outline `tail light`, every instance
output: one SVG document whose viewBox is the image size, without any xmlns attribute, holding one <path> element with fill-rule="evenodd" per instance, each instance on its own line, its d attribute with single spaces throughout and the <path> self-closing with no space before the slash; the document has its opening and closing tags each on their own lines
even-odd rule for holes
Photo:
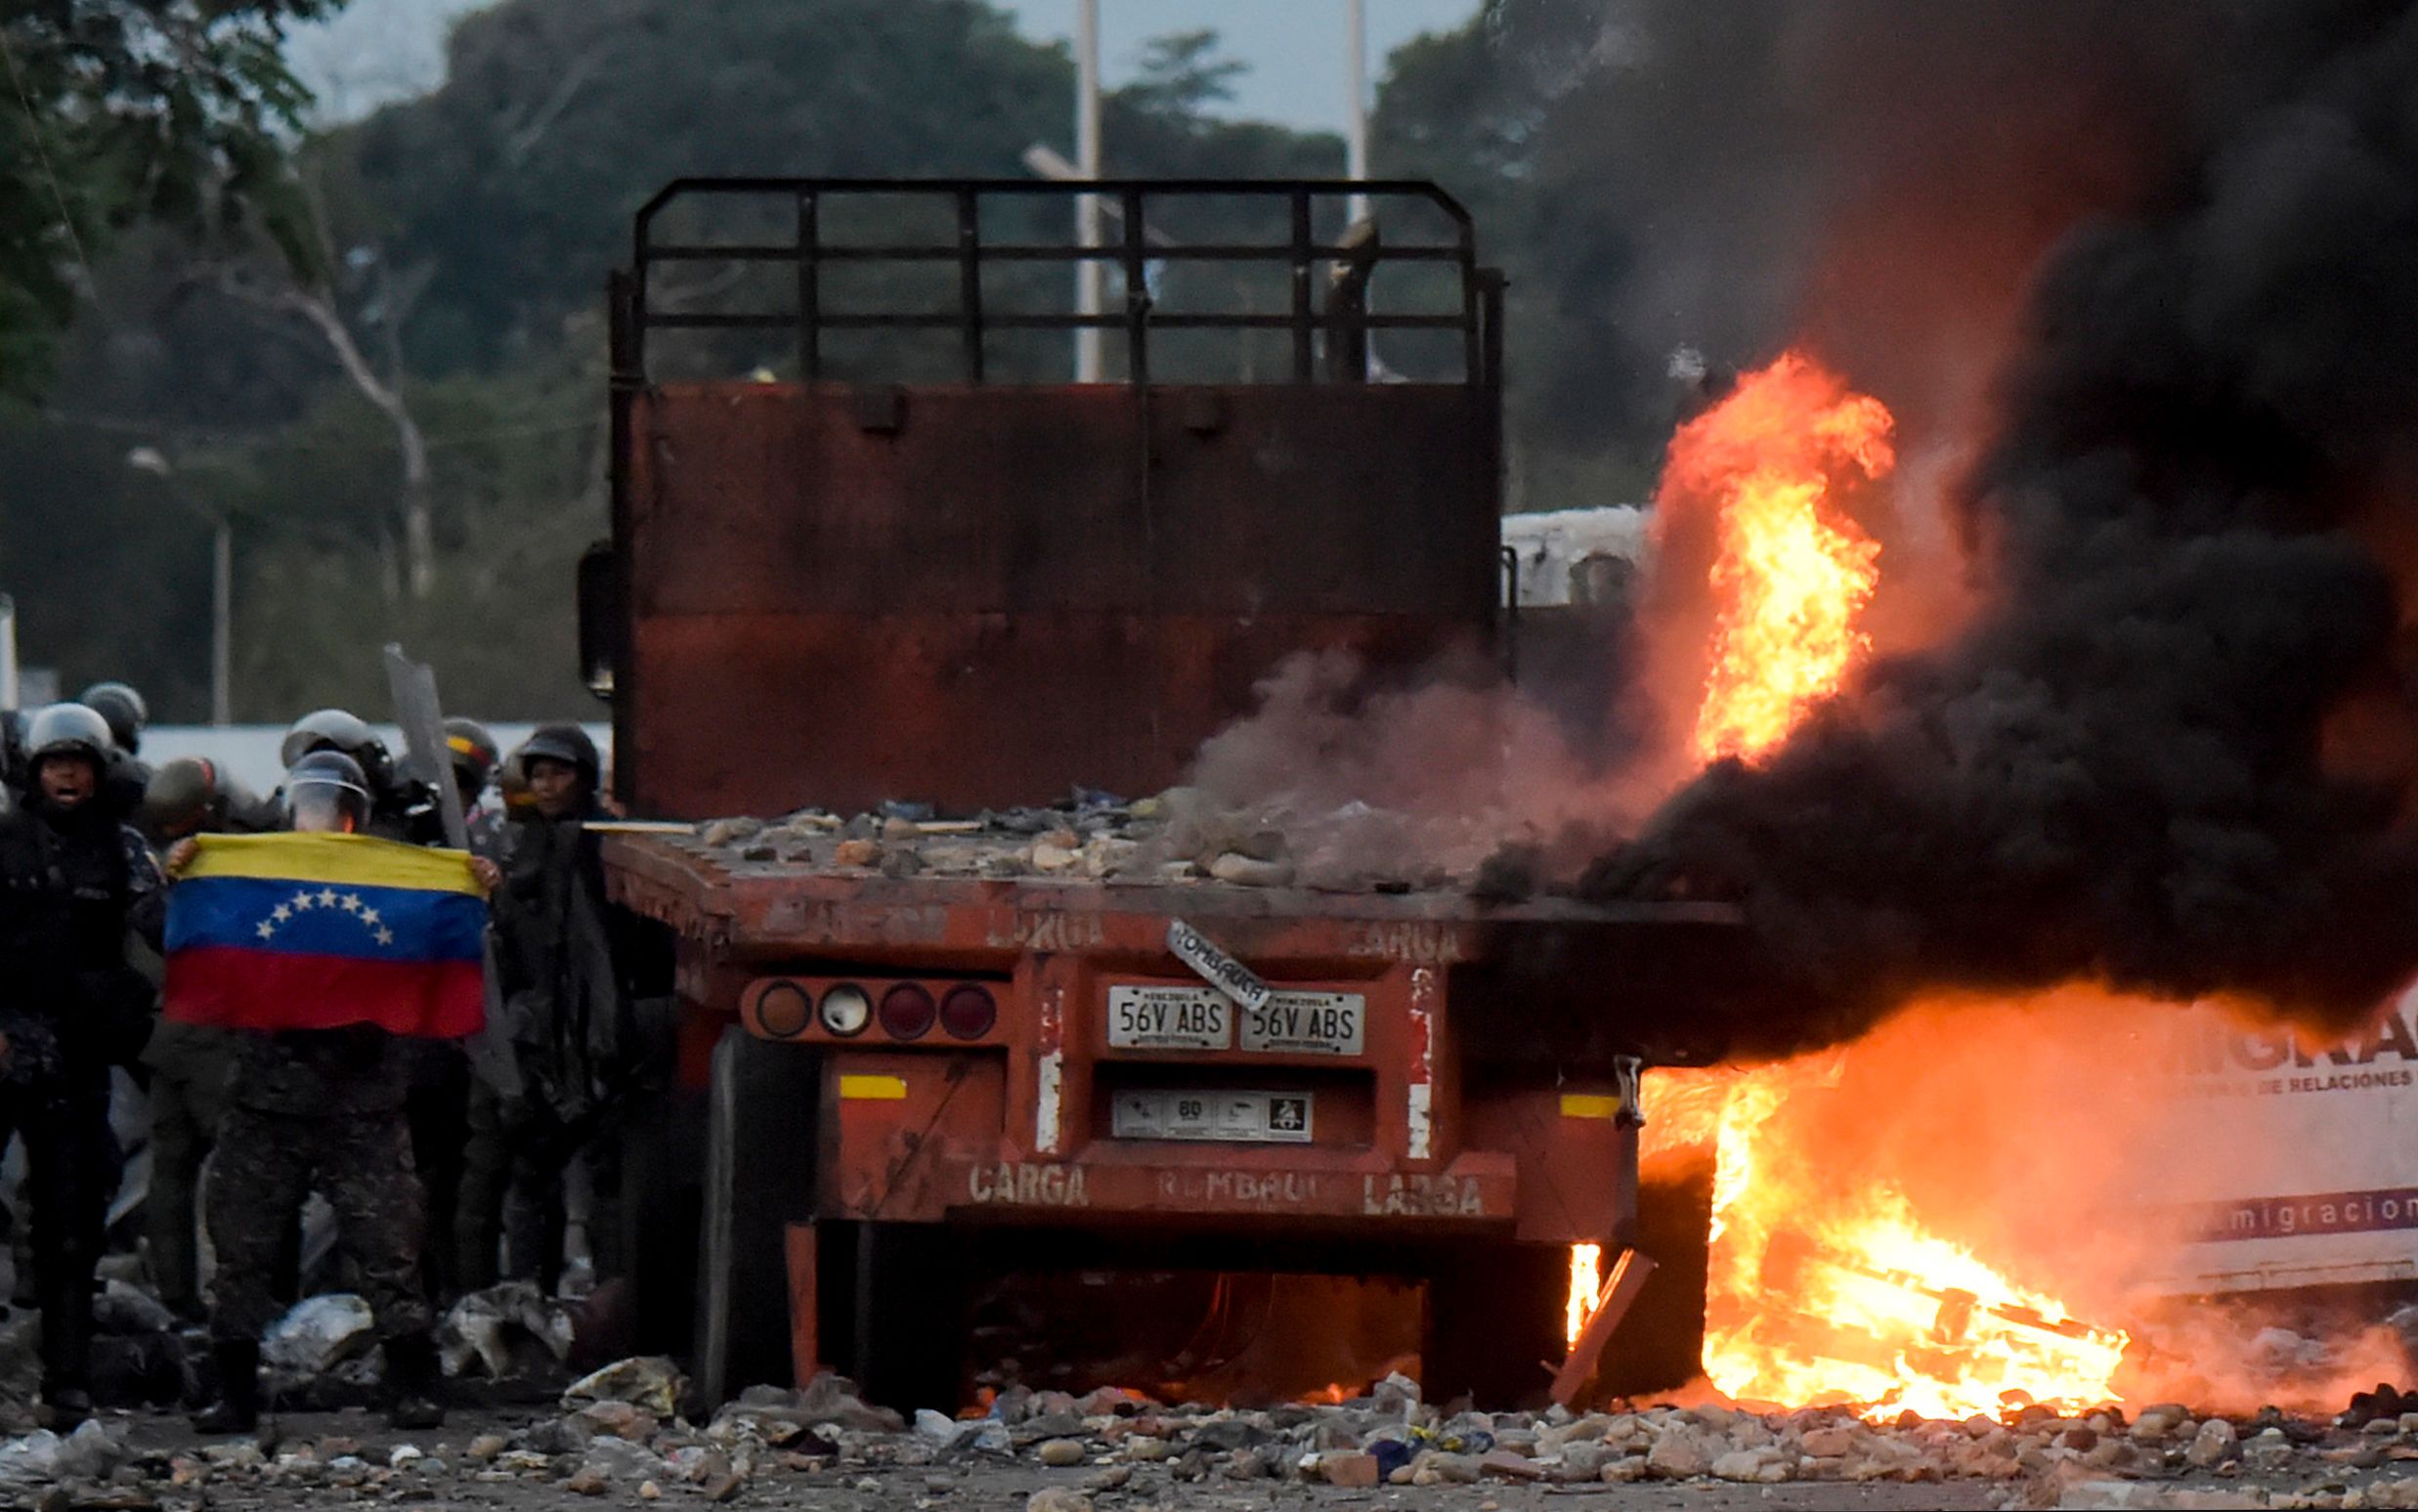
<svg viewBox="0 0 2418 1512">
<path fill-rule="evenodd" d="M 998 1014 L 996 1002 L 987 990 L 972 984 L 962 984 L 951 989 L 942 1000 L 938 1011 L 940 1024 L 947 1034 L 961 1040 L 973 1040 L 988 1034 L 996 1024 Z"/>
<path fill-rule="evenodd" d="M 803 1032 L 811 1017 L 810 1004 L 803 990 L 794 983 L 782 980 L 762 992 L 757 1002 L 757 1018 L 764 1032 L 776 1038 L 794 1038 Z"/>
<path fill-rule="evenodd" d="M 871 1005 L 864 990 L 852 984 L 839 984 L 828 989 L 821 1000 L 819 1012 L 824 1029 L 837 1037 L 851 1037 L 861 1032 L 871 1017 Z"/>
<path fill-rule="evenodd" d="M 921 985 L 902 983 L 888 989 L 880 1001 L 879 1017 L 884 1030 L 895 1040 L 916 1040 L 928 1032 L 936 1017 L 936 1006 L 932 995 Z"/>
</svg>

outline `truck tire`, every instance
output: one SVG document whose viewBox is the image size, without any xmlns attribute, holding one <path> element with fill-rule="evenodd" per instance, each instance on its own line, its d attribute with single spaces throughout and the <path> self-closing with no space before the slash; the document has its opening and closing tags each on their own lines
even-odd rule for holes
<svg viewBox="0 0 2418 1512">
<path fill-rule="evenodd" d="M 788 1384 L 794 1377 L 786 1244 L 787 1225 L 813 1217 L 819 1145 L 820 1057 L 800 1047 L 760 1041 L 737 1026 L 725 1030 L 713 1051 L 706 1112 L 706 1151 L 702 1221 L 697 1230 L 696 1329 L 692 1374 L 700 1397 L 716 1404 L 753 1384 Z"/>
<path fill-rule="evenodd" d="M 909 1415 L 922 1406 L 953 1413 L 966 1400 L 964 1373 L 969 1295 L 966 1235 L 942 1224 L 867 1223 L 857 1227 L 851 1309 L 851 1372 L 868 1400 Z"/>
<path fill-rule="evenodd" d="M 1658 1265 L 1611 1341 L 1595 1383 L 1599 1397 L 1635 1397 L 1677 1388 L 1702 1374 L 1713 1173 L 1709 1161 L 1641 1181 L 1638 1201 L 1638 1247 Z"/>
<path fill-rule="evenodd" d="M 1426 1275 L 1422 1394 L 1430 1403 L 1448 1404 L 1466 1395 L 1479 1410 L 1503 1410 L 1542 1404 L 1549 1387 L 1551 1369 L 1565 1355 L 1564 1313 L 1569 1262 L 1568 1246 L 1505 1241 L 1457 1247 L 1442 1255 Z"/>
<path fill-rule="evenodd" d="M 637 1353 L 692 1360 L 702 1187 L 704 1100 L 699 1093 L 674 1089 L 656 1095 L 634 1108 L 623 1137 L 622 1264 L 629 1281 L 632 1342 Z"/>
</svg>

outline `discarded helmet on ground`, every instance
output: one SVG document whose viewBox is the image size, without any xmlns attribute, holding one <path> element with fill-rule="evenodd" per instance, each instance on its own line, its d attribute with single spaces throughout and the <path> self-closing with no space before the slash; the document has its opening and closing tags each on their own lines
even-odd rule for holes
<svg viewBox="0 0 2418 1512">
<path fill-rule="evenodd" d="M 99 713 L 80 703 L 62 703 L 49 706 L 34 715 L 25 732 L 25 757 L 29 771 L 38 769 L 43 760 L 59 756 L 76 756 L 91 760 L 97 769 L 106 767 L 114 745 L 108 723 Z"/>
<path fill-rule="evenodd" d="M 289 821 L 296 830 L 359 830 L 367 823 L 370 808 L 370 790 L 362 765 L 347 754 L 332 749 L 305 753 L 288 770 L 282 791 Z"/>
<path fill-rule="evenodd" d="M 151 707 L 131 686 L 121 682 L 96 682 L 76 701 L 108 722 L 110 739 L 117 742 L 117 749 L 131 756 L 143 749 L 143 732 L 151 723 Z"/>
</svg>

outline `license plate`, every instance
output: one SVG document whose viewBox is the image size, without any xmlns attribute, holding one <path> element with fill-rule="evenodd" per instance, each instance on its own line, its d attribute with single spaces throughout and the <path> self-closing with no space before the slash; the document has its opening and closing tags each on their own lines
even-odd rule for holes
<svg viewBox="0 0 2418 1512">
<path fill-rule="evenodd" d="M 1203 1142 L 1305 1144 L 1312 1142 L 1314 1097 L 1308 1093 L 1146 1090 L 1118 1093 L 1112 1107 L 1112 1131 L 1115 1138 Z"/>
<path fill-rule="evenodd" d="M 1241 1049 L 1251 1052 L 1349 1056 L 1362 1053 L 1365 1029 L 1365 1000 L 1362 994 L 1276 991 L 1262 1008 L 1243 1010 Z"/>
<path fill-rule="evenodd" d="M 1234 1007 L 1226 996 L 1208 987 L 1127 986 L 1111 986 L 1108 1003 L 1107 1041 L 1110 1047 L 1123 1049 L 1226 1050 L 1232 1046 Z"/>
</svg>

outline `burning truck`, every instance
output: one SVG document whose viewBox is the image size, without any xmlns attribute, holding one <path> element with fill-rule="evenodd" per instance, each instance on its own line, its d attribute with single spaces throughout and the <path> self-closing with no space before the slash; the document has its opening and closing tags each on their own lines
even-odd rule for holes
<svg viewBox="0 0 2418 1512">
<path fill-rule="evenodd" d="M 2418 32 L 2388 6 L 2174 12 L 2226 33 L 2234 80 L 2273 108 L 2189 114 L 2155 137 L 2173 171 L 2044 250 L 2024 306 L 1996 324 L 1998 380 L 1921 480 L 1891 413 L 1808 350 L 1710 391 L 1671 438 L 1642 584 L 1607 567 L 1564 606 L 1636 608 L 1620 630 L 1505 604 L 1495 529 L 1500 284 L 1478 264 L 1465 218 L 1418 186 L 1380 186 L 1383 240 L 1346 234 L 1317 185 L 1105 185 L 1118 237 L 1071 248 L 992 212 L 1050 187 L 729 181 L 683 185 L 642 214 L 634 276 L 616 300 L 616 540 L 583 577 L 587 661 L 614 695 L 624 795 L 672 815 L 788 814 L 750 834 L 628 837 L 610 855 L 619 894 L 682 936 L 682 1067 L 711 1113 L 693 1214 L 665 1216 L 669 1250 L 703 1229 L 699 1346 L 714 1384 L 760 1372 L 737 1353 L 871 1369 L 879 1392 L 948 1396 L 969 1269 L 1149 1266 L 1394 1274 L 1424 1289 L 1430 1388 L 1518 1392 L 1575 1335 L 1582 1374 L 1617 1307 L 1588 1317 L 1606 1253 L 1644 1237 L 1635 1150 L 1704 1191 L 1701 1361 L 1731 1399 L 1935 1415 L 2114 1402 L 2261 1400 L 2217 1308 L 2163 1313 L 2144 1299 L 2400 1274 L 2406 1195 L 2384 1159 L 2336 1181 L 2296 1157 L 2354 1105 L 2390 1144 L 2407 1022 L 2377 1012 L 2409 982 L 2418 933 L 2418 717 L 2400 581 L 2407 558 L 2408 352 L 2418 346 L 2399 82 L 2418 73 Z M 996 354 L 1085 324 L 1114 335 L 1120 383 L 990 382 Z M 1010 296 L 1004 265 L 1101 258 L 1123 280 L 1108 317 L 1045 316 Z M 887 331 L 933 342 L 903 386 L 821 382 L 826 345 Z M 1261 196 L 1281 208 L 1266 236 L 1186 241 L 1183 194 Z M 794 382 L 728 382 L 733 334 L 796 344 Z M 1271 273 L 1219 310 L 1184 306 L 1187 260 Z M 756 196 L 750 229 L 675 233 L 687 197 Z M 1247 382 L 1178 381 L 1164 360 L 1227 338 Z M 922 238 L 839 212 L 850 192 L 918 200 Z M 1019 809 L 1075 780 L 1150 795 L 1156 812 L 1082 796 Z M 702 383 L 665 372 L 674 336 L 724 360 Z M 1575 694 L 1536 674 L 1618 662 L 1624 674 Z M 1625 1301 L 1643 1266 L 1617 1267 L 1595 1298 Z M 2338 1349 L 2308 1370 L 2347 1377 L 2371 1358 Z"/>
<path fill-rule="evenodd" d="M 974 1289 L 998 1274 L 1112 1271 L 1395 1276 L 1425 1292 L 1415 1351 L 1431 1390 L 1506 1401 L 1541 1393 L 1598 1295 L 1566 1309 L 1574 1259 L 1633 1248 L 1639 1058 L 1734 953 L 1737 910 L 1719 901 L 1487 903 L 1433 866 L 1313 876 L 1258 819 L 1162 792 L 1287 660 L 1344 659 L 1379 684 L 1457 656 L 1490 670 L 1507 632 L 1498 543 L 1501 291 L 1458 204 L 1425 184 L 1102 183 L 1122 238 L 1101 249 L 1063 243 L 1068 189 L 1011 181 L 702 180 L 676 183 L 644 207 L 614 303 L 613 541 L 583 566 L 583 657 L 614 705 L 617 792 L 635 811 L 698 820 L 742 813 L 788 818 L 614 838 L 606 852 L 615 896 L 678 938 L 678 1065 L 703 1136 L 669 1123 L 639 1154 L 638 1290 L 657 1343 L 688 1331 L 708 1393 L 840 1366 L 900 1404 L 964 1402 Z M 1105 338 L 1115 382 L 1002 382 L 1015 343 L 1074 330 Z M 1091 258 L 1123 278 L 1123 309 L 1106 317 L 1034 312 L 1029 274 Z M 869 329 L 929 339 L 913 383 L 834 382 L 829 369 Z M 1247 206 L 1265 233 L 1211 240 L 1184 231 L 1210 202 Z M 793 373 L 731 379 L 733 336 L 784 345 Z M 1372 197 L 1385 237 L 1344 236 L 1346 195 Z M 1416 379 L 1369 383 L 1371 339 Z M 1650 1270 L 1637 1259 L 1601 1285 L 1625 1304 Z"/>
</svg>

